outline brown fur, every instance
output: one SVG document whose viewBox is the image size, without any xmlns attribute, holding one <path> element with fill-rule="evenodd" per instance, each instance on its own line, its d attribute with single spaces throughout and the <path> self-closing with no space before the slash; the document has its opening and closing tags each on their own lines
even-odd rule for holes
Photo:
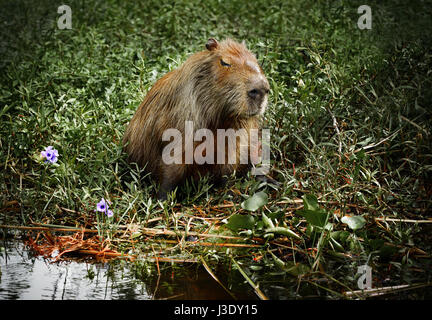
<svg viewBox="0 0 432 320">
<path fill-rule="evenodd" d="M 195 130 L 202 128 L 211 129 L 216 139 L 216 129 L 226 129 L 231 128 L 235 130 L 243 128 L 248 132 L 253 128 L 259 128 L 260 122 L 260 115 L 265 107 L 267 95 L 269 88 L 268 83 L 255 57 L 244 45 L 229 39 L 219 43 L 211 38 L 206 45 L 207 49 L 191 56 L 179 68 L 168 73 L 158 80 L 148 93 L 128 125 L 123 140 L 130 161 L 145 167 L 161 183 L 161 192 L 160 196 L 164 197 L 163 193 L 168 192 L 187 177 L 199 178 L 199 174 L 211 173 L 216 178 L 242 168 L 240 164 L 206 164 L 200 165 L 196 164 L 166 165 L 162 160 L 162 151 L 167 142 L 162 141 L 162 135 L 165 129 L 175 128 L 184 133 L 185 121 L 193 121 Z M 247 93 L 256 87 L 264 92 L 260 98 L 250 98 Z M 240 153 L 238 145 L 235 150 L 227 151 L 226 157 L 228 152 Z M 215 163 L 217 152 L 215 143 Z M 182 156 L 184 161 L 184 151 Z"/>
</svg>

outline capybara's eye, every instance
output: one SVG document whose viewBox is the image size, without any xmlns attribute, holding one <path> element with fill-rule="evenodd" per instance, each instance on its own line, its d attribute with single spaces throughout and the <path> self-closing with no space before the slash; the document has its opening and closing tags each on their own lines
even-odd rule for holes
<svg viewBox="0 0 432 320">
<path fill-rule="evenodd" d="M 220 61 L 221 65 L 227 67 L 231 67 L 231 65 L 225 62 L 221 59 Z"/>
</svg>

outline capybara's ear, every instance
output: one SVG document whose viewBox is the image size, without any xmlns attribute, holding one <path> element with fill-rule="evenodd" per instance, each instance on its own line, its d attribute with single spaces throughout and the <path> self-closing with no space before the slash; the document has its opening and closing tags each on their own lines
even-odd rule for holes
<svg viewBox="0 0 432 320">
<path fill-rule="evenodd" d="M 206 46 L 207 50 L 211 51 L 216 49 L 218 46 L 218 41 L 216 39 L 212 38 L 210 38 L 206 44 Z"/>
</svg>

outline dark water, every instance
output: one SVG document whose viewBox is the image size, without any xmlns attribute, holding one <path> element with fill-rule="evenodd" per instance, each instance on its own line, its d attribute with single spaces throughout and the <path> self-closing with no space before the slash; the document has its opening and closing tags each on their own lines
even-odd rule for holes
<svg viewBox="0 0 432 320">
<path fill-rule="evenodd" d="M 219 279 L 230 291 L 229 295 L 199 264 L 180 264 L 160 263 L 158 271 L 154 263 L 141 265 L 123 260 L 118 259 L 105 263 L 96 263 L 92 261 L 70 260 L 53 263 L 49 260 L 36 256 L 24 246 L 21 241 L 0 241 L 0 300 L 166 300 L 232 300 L 233 296 L 240 300 L 256 300 L 257 298 L 251 287 L 247 284 L 238 272 L 228 272 L 223 268 L 218 275 Z M 316 286 L 302 285 L 299 291 L 297 280 L 275 278 L 271 281 L 267 281 L 264 293 L 271 299 L 277 300 L 304 299 L 325 299 L 329 297 L 324 292 L 316 290 Z M 399 299 L 417 300 L 430 299 L 432 291 L 429 287 L 376 297 L 375 299 Z"/>
<path fill-rule="evenodd" d="M 187 266 L 175 269 L 170 266 L 166 267 L 160 266 L 161 271 L 159 276 L 153 272 L 151 276 L 146 276 L 146 273 L 136 271 L 132 266 L 124 261 L 121 263 L 113 261 L 108 263 L 96 263 L 72 261 L 53 263 L 40 257 L 35 257 L 20 241 L 9 241 L 0 245 L 0 300 L 109 300 L 126 299 L 131 300 L 170 299 L 233 299 L 230 295 L 213 280 L 206 271 L 193 266 Z M 255 295 L 246 288 L 238 288 L 234 291 L 238 299 L 255 299 Z"/>
</svg>

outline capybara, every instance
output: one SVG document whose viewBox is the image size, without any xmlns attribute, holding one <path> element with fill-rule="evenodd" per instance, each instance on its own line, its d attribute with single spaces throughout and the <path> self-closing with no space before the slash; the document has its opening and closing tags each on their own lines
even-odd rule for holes
<svg viewBox="0 0 432 320">
<path fill-rule="evenodd" d="M 193 54 L 178 68 L 169 72 L 157 81 L 147 94 L 129 124 L 123 138 L 123 143 L 131 161 L 143 167 L 161 184 L 158 194 L 159 199 L 165 199 L 168 193 L 187 178 L 199 179 L 203 175 L 208 174 L 217 180 L 236 171 L 242 171 L 249 166 L 240 161 L 240 144 L 237 139 L 249 134 L 250 129 L 260 129 L 260 119 L 266 108 L 270 87 L 262 69 L 259 65 L 254 54 L 247 49 L 245 44 L 228 39 L 220 42 L 210 38 L 206 44 L 206 50 Z M 177 145 L 182 148 L 180 153 L 173 152 L 177 162 L 165 163 L 163 155 L 169 142 L 163 135 L 169 129 L 174 129 L 181 133 L 183 139 Z M 194 130 L 203 129 L 210 130 L 215 135 L 202 141 L 194 141 L 192 146 L 187 146 L 186 122 L 193 125 Z M 238 134 L 234 147 L 223 146 L 224 150 L 216 143 L 217 129 L 234 129 Z M 194 152 L 200 143 L 203 157 L 214 152 L 214 162 L 210 161 L 197 163 L 196 159 L 187 154 L 188 150 Z M 259 145 L 248 140 L 249 151 L 256 153 Z M 236 157 L 234 163 L 227 161 L 230 156 Z M 216 161 L 218 153 L 219 157 L 226 161 Z M 211 149 L 210 143 L 217 145 Z M 220 155 L 223 150 L 224 157 Z"/>
</svg>

